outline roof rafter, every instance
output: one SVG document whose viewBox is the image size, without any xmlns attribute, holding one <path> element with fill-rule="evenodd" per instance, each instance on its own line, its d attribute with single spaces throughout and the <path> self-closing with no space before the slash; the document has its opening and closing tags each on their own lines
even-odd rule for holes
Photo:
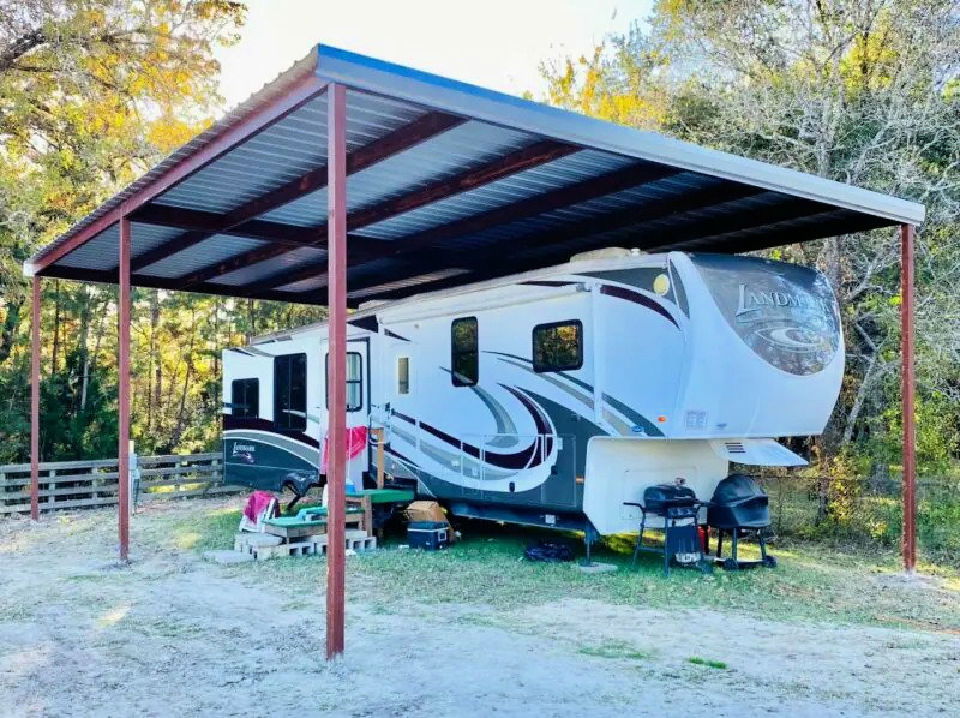
<svg viewBox="0 0 960 718">
<path fill-rule="evenodd" d="M 467 217 L 412 235 L 383 243 L 382 251 L 374 253 L 350 250 L 349 263 L 353 266 L 384 257 L 392 257 L 413 252 L 435 243 L 486 229 L 496 225 L 537 215 L 625 190 L 630 189 L 677 174 L 682 170 L 645 163 L 615 170 L 597 178 L 576 183 Z M 265 282 L 260 288 L 274 288 L 323 273 L 326 267 L 326 263 L 318 263 L 301 269 L 290 275 Z M 325 286 L 325 278 L 320 286 Z"/>
<path fill-rule="evenodd" d="M 249 287 L 212 283 L 203 283 L 185 290 L 178 278 L 173 278 L 139 274 L 131 274 L 131 286 L 150 288 L 156 288 L 174 291 L 186 291 L 238 298 L 249 298 L 316 305 L 326 303 L 326 297 L 321 298 L 305 293 L 298 294 L 288 292 L 258 291 Z M 119 277 L 117 269 L 109 270 L 91 270 L 59 265 L 55 265 L 43 274 L 47 277 L 81 281 L 87 281 L 116 284 Z"/>
<path fill-rule="evenodd" d="M 684 215 L 765 193 L 763 189 L 745 185 L 728 185 L 720 187 L 708 187 L 691 194 L 685 194 L 670 198 L 651 201 L 647 206 L 627 208 L 603 217 L 589 219 L 567 226 L 523 237 L 524 248 L 536 248 L 562 244 L 579 239 L 628 228 L 640 229 L 644 226 L 668 218 L 678 218 Z M 514 257 L 504 258 L 503 244 L 497 243 L 479 250 L 472 250 L 472 258 L 488 263 L 492 270 L 501 272 L 510 267 L 535 268 L 544 264 L 542 254 L 519 262 Z M 424 251 L 417 254 L 415 260 L 418 266 L 430 271 L 456 267 L 459 254 L 451 251 L 439 252 L 435 250 L 428 253 Z M 358 291 L 369 289 L 371 285 L 353 281 L 351 290 Z M 507 273 L 515 273 L 511 268 Z"/>
<path fill-rule="evenodd" d="M 295 247 L 312 244 L 316 234 L 308 227 L 263 220 L 251 220 L 230 229 L 217 231 L 223 216 L 215 213 L 150 203 L 131 215 L 131 221 L 136 223 L 183 229 L 188 231 L 205 232 L 213 231 L 220 234 L 271 241 Z"/>
<path fill-rule="evenodd" d="M 386 135 L 350 152 L 347 157 L 347 175 L 354 174 L 375 164 L 462 124 L 465 119 L 442 112 L 430 112 L 391 132 Z M 282 206 L 295 199 L 323 188 L 327 185 L 328 169 L 325 165 L 315 169 L 275 190 L 253 200 L 225 215 L 225 221 L 232 226 Z M 181 278 L 185 287 L 206 281 L 222 274 L 284 254 L 289 250 L 286 246 L 279 244 L 268 247 L 259 247 L 232 257 L 225 261 L 213 263 Z M 326 244 L 325 223 L 322 228 L 310 228 L 315 236 L 311 245 L 322 249 Z"/>
<path fill-rule="evenodd" d="M 139 270 L 179 252 L 214 235 L 237 227 L 248 221 L 326 186 L 327 182 L 327 166 L 325 164 L 301 175 L 275 189 L 240 206 L 223 215 L 215 225 L 204 230 L 191 230 L 134 258 L 131 264 L 133 271 Z M 389 156 L 404 150 L 426 139 L 463 123 L 463 119 L 447 113 L 434 111 L 426 113 L 399 129 L 352 152 L 348 159 L 348 174 L 359 171 Z M 210 274 L 201 279 L 190 279 L 193 284 L 217 275 Z M 215 270 L 214 264 L 194 274 L 200 275 L 206 269 Z M 286 250 L 278 248 L 276 252 L 281 253 Z"/>
<path fill-rule="evenodd" d="M 551 162 L 578 151 L 576 146 L 551 140 L 544 140 L 520 149 L 481 166 L 471 169 L 449 178 L 442 179 L 401 196 L 389 199 L 350 214 L 347 221 L 348 230 L 355 230 L 449 197 L 478 188 L 516 173 Z M 312 269 L 305 269 L 289 275 L 282 271 L 268 278 L 259 287 L 271 289 L 312 277 Z M 382 254 L 389 245 L 388 241 L 361 242 L 362 238 L 353 234 L 349 241 L 349 250 L 372 255 Z M 264 256 L 250 255 L 258 261 L 275 256 L 280 256 L 290 251 L 278 249 L 277 253 Z M 325 222 L 312 229 L 324 238 L 327 226 Z"/>
<path fill-rule="evenodd" d="M 836 235 L 849 226 L 850 218 L 836 218 L 836 208 L 822 205 L 823 212 L 812 216 L 825 218 L 811 227 L 795 227 L 790 224 L 790 219 L 804 213 L 799 203 L 804 202 L 810 207 L 811 201 L 788 197 L 783 202 L 754 210 L 750 216 L 765 224 L 759 226 L 754 236 L 745 238 L 735 252 L 749 251 L 769 246 L 770 235 L 774 232 L 783 244 L 809 239 Z M 502 247 L 495 246 L 485 249 L 480 258 L 483 269 L 466 276 L 443 278 L 425 283 L 381 292 L 370 292 L 371 284 L 351 283 L 351 291 L 362 294 L 363 299 L 389 300 L 429 291 L 436 291 L 467 282 L 471 283 L 539 268 L 549 263 L 540 255 L 519 259 L 504 259 Z M 743 215 L 738 214 L 728 217 L 711 217 L 698 219 L 683 228 L 669 230 L 670 241 L 663 241 L 668 236 L 656 234 L 637 244 L 638 248 L 659 251 L 695 249 L 698 243 L 714 241 L 717 236 L 732 235 L 746 227 L 754 228 L 752 223 L 743 223 Z M 554 233 L 546 233 L 529 244 L 531 238 L 524 238 L 525 246 L 534 246 L 551 236 L 561 242 L 620 229 L 611 215 L 610 219 L 592 223 L 593 231 L 587 231 L 590 224 L 582 223 Z M 740 189 L 726 188 L 720 193 L 712 189 L 717 201 L 706 202 L 700 207 L 689 207 L 687 212 L 766 193 L 763 189 L 742 185 Z M 421 262 L 417 266 L 435 271 L 456 266 L 455 262 L 436 262 L 428 267 Z M 636 227 L 658 219 L 651 214 Z M 885 220 L 877 218 L 877 226 L 883 226 Z M 712 190 L 702 190 L 704 199 Z M 690 239 L 697 231 L 700 237 Z M 682 241 L 673 241 L 683 235 Z"/>
</svg>

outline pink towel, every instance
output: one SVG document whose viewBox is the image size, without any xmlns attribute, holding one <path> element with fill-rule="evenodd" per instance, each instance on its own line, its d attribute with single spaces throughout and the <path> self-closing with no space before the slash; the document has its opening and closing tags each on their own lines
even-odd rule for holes
<svg viewBox="0 0 960 718">
<path fill-rule="evenodd" d="M 249 496 L 244 509 L 244 516 L 251 522 L 256 523 L 260 515 L 270 504 L 276 497 L 272 493 L 264 491 L 256 490 Z"/>
<path fill-rule="evenodd" d="M 366 426 L 347 427 L 347 459 L 351 460 L 357 457 L 366 449 L 368 430 Z M 324 441 L 323 462 L 322 469 L 325 474 L 328 467 L 328 459 L 329 437 L 326 437 Z"/>
</svg>

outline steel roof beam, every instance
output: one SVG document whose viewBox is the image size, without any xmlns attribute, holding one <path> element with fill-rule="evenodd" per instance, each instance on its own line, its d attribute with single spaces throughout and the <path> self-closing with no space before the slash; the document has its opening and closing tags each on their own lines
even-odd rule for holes
<svg viewBox="0 0 960 718">
<path fill-rule="evenodd" d="M 349 153 L 347 160 L 347 174 L 351 175 L 447 131 L 463 123 L 465 119 L 444 113 L 430 112 L 374 141 Z M 298 198 L 323 188 L 327 185 L 328 167 L 324 165 L 311 171 L 279 188 L 249 202 L 225 215 L 224 224 L 228 227 L 234 227 L 262 214 L 278 208 Z M 290 250 L 281 244 L 267 248 L 259 247 L 230 258 L 225 262 L 215 262 L 181 278 L 185 286 L 203 282 L 225 273 L 281 255 Z M 325 224 L 320 227 L 310 229 L 314 234 L 314 240 L 305 246 L 325 247 L 327 241 Z M 170 242 L 172 248 L 178 251 L 178 238 Z"/>
<path fill-rule="evenodd" d="M 141 274 L 132 274 L 130 286 L 162 289 L 174 291 L 184 291 L 238 298 L 250 298 L 316 305 L 325 305 L 326 299 L 305 293 L 268 291 L 255 290 L 247 286 L 240 286 L 212 283 L 202 283 L 184 290 L 181 279 Z M 109 270 L 98 270 L 77 268 L 60 265 L 54 265 L 43 273 L 43 277 L 58 278 L 79 281 L 117 284 L 119 280 L 119 273 L 117 269 Z"/>
<path fill-rule="evenodd" d="M 518 237 L 524 249 L 560 245 L 567 242 L 627 228 L 639 227 L 666 219 L 675 219 L 687 214 L 766 193 L 763 189 L 745 185 L 724 184 L 718 187 L 708 187 L 694 192 L 660 200 L 653 200 L 645 206 L 632 207 L 604 216 L 584 220 L 568 226 L 562 226 L 531 236 Z M 462 266 L 463 253 L 453 250 L 423 252 L 407 257 L 426 272 Z M 504 248 L 500 242 L 487 247 L 470 250 L 471 264 L 477 261 L 495 266 L 502 272 L 504 268 L 497 259 L 504 259 Z M 372 284 L 354 281 L 351 285 L 351 289 L 359 290 L 369 288 Z M 546 260 L 541 254 L 530 261 L 533 268 L 543 265 Z M 519 266 L 512 256 L 504 262 L 508 265 Z M 508 271 L 513 274 L 520 269 Z"/>
<path fill-rule="evenodd" d="M 134 223 L 174 228 L 192 232 L 208 232 L 240 237 L 259 239 L 281 243 L 296 247 L 312 244 L 316 236 L 312 228 L 271 221 L 255 219 L 225 230 L 220 230 L 224 215 L 197 210 L 174 207 L 156 204 L 148 204 L 130 216 Z"/>
<path fill-rule="evenodd" d="M 701 243 L 713 243 L 719 236 L 732 238 L 739 232 L 756 230 L 758 235 L 745 238 L 734 251 L 748 251 L 769 246 L 770 236 L 776 236 L 778 245 L 813 238 L 837 235 L 850 227 L 851 217 L 837 217 L 837 208 L 803 199 L 788 197 L 783 202 L 756 208 L 745 218 L 743 214 L 703 218 L 668 231 L 666 235 L 643 235 L 645 241 L 637 243 L 638 248 L 660 251 L 679 249 L 694 249 Z M 579 223 L 571 227 L 545 233 L 538 238 L 524 238 L 524 247 L 548 246 L 634 226 L 640 230 L 644 224 L 668 217 L 676 218 L 676 208 L 657 203 L 644 212 L 624 211 L 596 221 Z M 472 259 L 485 262 L 483 271 L 474 273 L 466 279 L 471 282 L 538 268 L 551 261 L 542 254 L 527 258 L 495 261 L 505 253 L 500 245 L 472 252 Z M 765 193 L 761 188 L 742 186 L 700 191 L 702 206 L 688 205 L 684 212 L 698 211 L 727 202 Z M 365 294 L 364 298 L 389 299 L 406 294 L 433 291 L 457 284 L 456 277 L 385 292 Z M 455 253 L 447 252 L 428 263 L 419 264 L 425 273 L 458 266 Z M 797 218 L 811 214 L 824 220 L 816 224 L 796 227 L 790 223 Z M 355 282 L 350 287 L 356 291 L 368 290 L 372 285 Z M 889 223 L 877 218 L 876 227 Z M 459 284 L 466 278 L 460 276 Z M 669 236 L 669 242 L 661 241 Z"/>
<path fill-rule="evenodd" d="M 680 170 L 662 166 L 645 164 L 633 165 L 596 177 L 486 211 L 431 229 L 384 243 L 383 251 L 374 253 L 351 252 L 351 262 L 353 266 L 381 258 L 404 255 L 438 242 L 449 240 L 506 223 L 552 211 L 607 195 L 630 189 L 677 174 Z M 318 264 L 301 269 L 315 276 L 324 272 L 325 264 Z M 271 283 L 275 288 L 290 282 Z"/>
<path fill-rule="evenodd" d="M 882 217 L 877 217 L 868 219 L 854 214 L 848 210 L 831 207 L 829 209 L 813 216 L 819 221 L 797 225 L 787 220 L 778 225 L 769 225 L 719 235 L 714 233 L 695 239 L 664 245 L 664 251 L 696 251 L 712 245 L 719 240 L 724 241 L 726 246 L 725 253 L 740 253 L 769 248 L 771 239 L 775 239 L 778 246 L 786 245 L 866 231 L 882 227 L 889 227 L 889 221 Z"/>
<path fill-rule="evenodd" d="M 545 140 L 521 149 L 479 167 L 468 170 L 454 177 L 442 179 L 403 195 L 354 212 L 348 218 L 347 229 L 354 230 L 377 223 L 424 206 L 483 186 L 523 171 L 554 161 L 580 150 L 575 146 L 551 140 Z M 326 265 L 310 265 L 292 273 L 280 272 L 260 285 L 266 288 L 275 288 L 314 277 L 318 267 L 322 268 Z M 390 242 L 382 242 L 379 250 L 368 254 L 375 256 L 383 255 L 388 249 Z M 358 249 L 361 256 L 366 256 L 362 247 L 351 244 L 351 258 Z M 324 231 L 326 225 L 319 225 L 317 231 Z"/>
</svg>

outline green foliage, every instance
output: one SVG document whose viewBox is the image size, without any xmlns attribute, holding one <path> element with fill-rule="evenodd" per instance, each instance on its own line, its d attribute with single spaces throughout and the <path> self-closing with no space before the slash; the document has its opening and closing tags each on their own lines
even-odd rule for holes
<svg viewBox="0 0 960 718">
<path fill-rule="evenodd" d="M 960 229 L 960 115 L 956 88 L 960 54 L 960 4 L 955 0 L 842 0 L 828 4 L 797 0 L 746 0 L 734 3 L 711 0 L 659 0 L 648 24 L 609 39 L 589 58 L 565 58 L 543 65 L 548 101 L 602 117 L 660 131 L 701 144 L 923 202 L 928 216 L 919 234 L 916 276 L 918 304 L 917 325 L 918 433 L 920 472 L 925 475 L 944 475 L 960 460 L 960 246 L 954 239 Z M 819 267 L 838 291 L 848 357 L 839 403 L 817 448 L 825 458 L 844 457 L 864 476 L 884 476 L 900 459 L 900 285 L 898 243 L 894 232 L 884 230 L 780 248 L 769 255 Z"/>
<path fill-rule="evenodd" d="M 718 670 L 725 670 L 728 668 L 727 664 L 721 661 L 718 661 L 695 656 L 687 659 L 690 664 L 712 668 Z"/>
<path fill-rule="evenodd" d="M 246 11 L 243 3 L 229 0 L 81 0 L 0 0 L 0 400 L 0 463 L 25 460 L 29 455 L 29 305 L 21 265 L 37 247 L 53 238 L 109 196 L 209 124 L 220 103 L 215 87 L 219 70 L 212 49 L 235 41 Z M 321 318 L 320 310 L 269 303 L 226 300 L 197 295 L 135 290 L 132 317 L 133 436 L 140 452 L 194 451 L 215 448 L 219 432 L 221 347 L 242 343 L 252 335 Z M 117 324 L 115 288 L 48 280 L 43 283 L 41 458 L 47 460 L 116 456 Z"/>
</svg>

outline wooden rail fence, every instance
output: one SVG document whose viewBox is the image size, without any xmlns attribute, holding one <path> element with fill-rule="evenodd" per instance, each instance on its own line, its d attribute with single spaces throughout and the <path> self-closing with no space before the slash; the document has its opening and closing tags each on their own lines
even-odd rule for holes
<svg viewBox="0 0 960 718">
<path fill-rule="evenodd" d="M 203 454 L 150 456 L 138 456 L 139 480 L 135 480 L 132 496 L 133 500 L 140 503 L 178 498 L 231 494 L 243 491 L 243 487 L 222 485 L 222 453 Z M 44 462 L 39 465 L 39 505 L 42 512 L 67 509 L 105 507 L 118 504 L 119 468 L 117 459 L 89 461 Z M 0 514 L 27 513 L 30 507 L 30 463 L 9 465 L 0 465 Z"/>
</svg>

